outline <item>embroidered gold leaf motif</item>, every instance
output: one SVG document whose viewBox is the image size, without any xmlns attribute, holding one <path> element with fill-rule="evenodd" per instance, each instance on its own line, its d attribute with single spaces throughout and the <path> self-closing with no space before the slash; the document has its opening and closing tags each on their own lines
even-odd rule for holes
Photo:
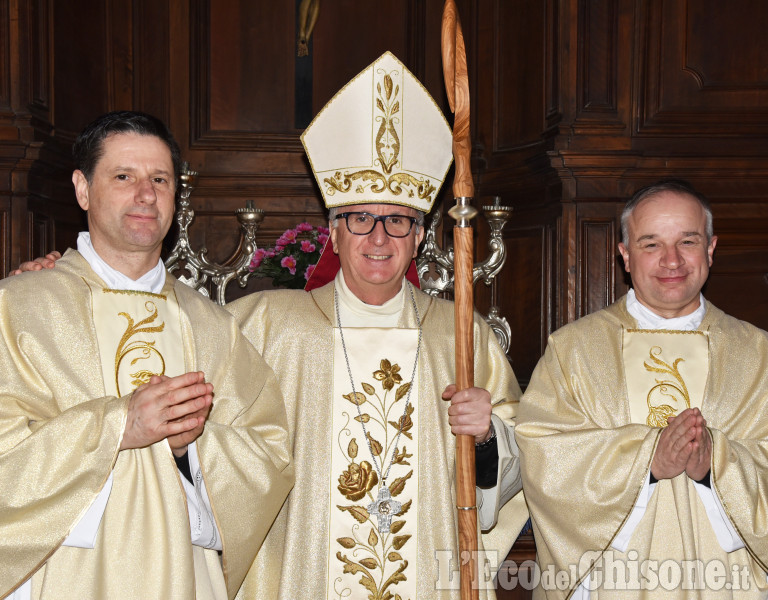
<svg viewBox="0 0 768 600">
<path fill-rule="evenodd" d="M 337 542 L 341 544 L 344 548 L 350 549 L 355 547 L 356 543 L 356 542 L 353 538 L 347 537 L 337 538 Z"/>
<path fill-rule="evenodd" d="M 388 578 L 384 585 L 382 589 L 385 589 L 391 585 L 406 580 L 406 576 L 402 574 L 408 565 L 408 561 L 404 560 L 403 562 L 393 575 Z"/>
<path fill-rule="evenodd" d="M 374 546 L 378 543 L 378 539 L 379 539 L 376 533 L 374 528 L 371 528 L 368 539 L 368 544 L 373 547 Z"/>
<path fill-rule="evenodd" d="M 380 456 L 383 449 L 381 443 L 371 436 L 370 432 L 368 432 L 367 437 L 371 444 L 371 450 L 374 456 Z"/>
<path fill-rule="evenodd" d="M 644 361 L 644 366 L 647 371 L 671 375 L 674 381 L 666 379 L 656 379 L 656 385 L 649 390 L 647 397 L 647 402 L 649 413 L 646 421 L 647 425 L 654 427 L 667 427 L 669 417 L 677 414 L 678 409 L 673 408 L 669 401 L 681 407 L 684 402 L 685 408 L 690 408 L 690 399 L 686 384 L 678 368 L 679 362 L 685 362 L 682 358 L 675 359 L 671 365 L 660 358 L 663 348 L 654 345 L 649 352 L 649 357 L 652 364 Z"/>
<path fill-rule="evenodd" d="M 654 406 L 649 408 L 649 414 L 647 418 L 647 424 L 652 427 L 666 427 L 668 424 L 668 418 L 675 415 L 676 413 L 675 409 L 668 405 L 663 405 L 659 406 Z"/>
<path fill-rule="evenodd" d="M 350 442 L 348 446 L 348 454 L 351 459 L 353 459 L 357 457 L 358 451 L 358 446 L 354 437 Z"/>
<path fill-rule="evenodd" d="M 132 379 L 131 384 L 136 388 L 144 384 L 148 383 L 153 375 L 157 375 L 152 371 L 145 370 L 141 370 L 135 373 L 131 373 L 130 376 Z"/>
<path fill-rule="evenodd" d="M 346 470 L 339 477 L 339 484 L 337 488 L 341 494 L 351 501 L 357 501 L 364 497 L 378 482 L 378 477 L 371 464 L 366 461 L 363 461 L 359 464 L 352 462 Z"/>
<path fill-rule="evenodd" d="M 373 386 L 363 381 L 362 386 L 365 392 L 369 395 L 373 395 L 375 394 L 375 390 Z"/>
<path fill-rule="evenodd" d="M 407 438 L 412 439 L 412 435 L 410 431 L 414 425 L 410 416 L 413 412 L 414 409 L 412 404 L 409 404 L 405 411 L 406 413 L 405 415 L 401 416 L 398 422 L 389 421 L 389 424 L 399 430 L 402 430 L 403 433 Z"/>
<path fill-rule="evenodd" d="M 390 530 L 391 533 L 398 533 L 402 528 L 405 525 L 406 521 L 404 520 L 399 520 L 391 523 Z"/>
<path fill-rule="evenodd" d="M 324 178 L 323 182 L 327 185 L 326 192 L 329 196 L 333 196 L 336 192 L 346 193 L 351 190 L 353 181 L 362 180 L 362 184 L 358 184 L 355 191 L 360 194 L 367 190 L 373 194 L 379 194 L 388 190 L 394 195 L 399 195 L 404 192 L 411 198 L 417 196 L 421 199 L 429 199 L 436 190 L 429 179 L 418 179 L 407 173 L 396 173 L 387 178 L 379 172 L 369 169 L 365 169 L 354 173 L 344 172 L 338 172 L 331 178 Z"/>
<path fill-rule="evenodd" d="M 407 382 L 398 387 L 396 392 L 395 399 L 396 403 L 398 401 L 407 395 L 407 393 L 411 386 L 411 382 Z"/>
<path fill-rule="evenodd" d="M 349 512 L 359 523 L 365 523 L 370 517 L 370 515 L 366 509 L 362 507 L 353 505 L 351 506 L 345 506 L 337 505 L 338 509 Z"/>
<path fill-rule="evenodd" d="M 336 557 L 345 564 L 343 571 L 345 573 L 349 573 L 353 574 L 364 573 L 364 578 L 366 577 L 370 578 L 368 571 L 363 567 L 347 558 L 346 555 L 342 555 L 341 552 L 337 552 Z"/>
<path fill-rule="evenodd" d="M 387 555 L 387 559 L 391 562 L 395 562 L 401 560 L 402 560 L 402 556 L 397 552 L 393 551 Z"/>
<path fill-rule="evenodd" d="M 393 541 L 393 546 L 396 550 L 400 550 L 412 535 L 403 535 L 401 536 L 396 536 Z"/>
<path fill-rule="evenodd" d="M 370 416 L 368 413 L 364 413 L 361 415 L 359 415 L 353 418 L 359 422 L 368 423 L 370 420 Z"/>
<path fill-rule="evenodd" d="M 413 455 L 407 452 L 407 447 L 404 445 L 402 449 L 397 452 L 393 460 L 393 463 L 396 464 L 406 465 L 410 466 L 410 463 L 405 459 L 412 457 Z"/>
<path fill-rule="evenodd" d="M 408 474 L 402 477 L 396 478 L 390 487 L 390 493 L 393 497 L 398 496 L 403 490 L 405 486 L 405 482 L 412 476 L 414 470 L 410 470 Z"/>
<path fill-rule="evenodd" d="M 360 564 L 369 569 L 375 569 L 378 565 L 377 561 L 375 559 L 371 558 L 365 558 L 361 560 L 360 559 Z"/>
<path fill-rule="evenodd" d="M 392 94 L 393 86 L 392 80 L 390 75 L 386 74 L 384 78 L 384 82 L 386 98 L 390 99 Z"/>
<path fill-rule="evenodd" d="M 367 400 L 364 394 L 360 392 L 356 392 L 348 394 L 342 396 L 351 403 L 361 405 L 367 401 Z"/>
<path fill-rule="evenodd" d="M 397 513 L 397 516 L 401 516 L 408 512 L 411 506 L 413 500 L 409 500 L 401 506 L 401 509 L 399 513 Z"/>
</svg>

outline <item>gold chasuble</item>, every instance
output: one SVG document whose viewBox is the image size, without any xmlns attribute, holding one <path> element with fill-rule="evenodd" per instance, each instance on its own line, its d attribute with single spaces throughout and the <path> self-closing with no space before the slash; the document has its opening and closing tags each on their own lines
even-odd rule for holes
<svg viewBox="0 0 768 600">
<path fill-rule="evenodd" d="M 709 303 L 698 332 L 639 331 L 623 300 L 554 332 L 521 403 L 516 431 L 527 500 L 532 517 L 540 571 L 534 598 L 568 599 L 584 581 L 591 600 L 649 598 L 754 599 L 768 597 L 768 498 L 763 490 L 768 489 L 768 421 L 765 417 L 768 394 L 768 336 L 761 330 L 724 314 Z M 695 483 L 684 474 L 657 482 L 649 495 L 645 486 L 660 433 L 668 418 L 689 407 L 700 407 L 712 440 L 711 488 L 726 512 L 710 519 Z M 738 533 L 744 546 L 736 550 L 717 536 L 711 523 L 726 519 Z M 628 542 L 619 536 L 636 505 L 647 505 Z"/>
<path fill-rule="evenodd" d="M 187 600 L 225 596 L 234 597 L 292 482 L 285 417 L 275 377 L 226 312 L 169 275 L 161 294 L 108 291 L 80 254 L 70 249 L 53 270 L 28 273 L 0 282 L 0 508 L 0 599 L 32 577 L 32 598 L 129 600 L 155 598 Z M 214 386 L 214 402 L 202 436 L 195 442 L 203 477 L 223 546 L 223 554 L 192 545 L 186 498 L 170 447 L 165 440 L 141 449 L 119 451 L 131 392 L 154 374 L 174 375 L 200 369 Z M 92 549 L 61 545 L 103 488 L 111 473 L 114 481 Z"/>
<path fill-rule="evenodd" d="M 369 593 L 382 598 L 389 594 L 408 600 L 417 598 L 418 554 L 418 510 L 409 510 L 418 504 L 419 459 L 418 380 L 410 382 L 420 333 L 415 329 L 350 328 L 343 329 L 346 349 L 342 343 L 338 327 L 334 329 L 333 394 L 333 443 L 331 448 L 330 531 L 328 598 L 364 598 Z M 377 503 L 383 488 L 382 477 L 386 478 L 387 488 L 392 499 Z M 354 385 L 354 394 L 350 381 L 350 370 Z M 406 406 L 411 387 L 410 403 Z"/>
<path fill-rule="evenodd" d="M 247 337 L 276 371 L 285 400 L 296 468 L 296 484 L 262 547 L 238 597 L 244 600 L 363 600 L 400 597 L 404 600 L 459 600 L 455 487 L 454 482 L 455 437 L 451 434 L 447 411 L 450 404 L 440 398 L 445 386 L 454 381 L 453 304 L 413 289 L 423 331 L 417 376 L 411 396 L 412 411 L 405 411 L 406 384 L 410 383 L 417 337 L 414 310 L 404 309 L 398 327 L 386 330 L 342 329 L 361 411 L 376 459 L 388 468 L 400 422 L 404 426 L 387 482 L 392 499 L 390 532 L 379 532 L 379 517 L 369 510 L 381 487 L 355 404 L 349 399 L 352 391 L 337 330 L 334 306 L 334 282 L 311 291 L 277 290 L 252 294 L 228 305 Z M 489 391 L 494 404 L 494 427 L 505 442 L 515 415 L 520 391 L 508 362 L 486 322 L 475 317 L 475 383 Z M 527 517 L 521 493 L 501 509 L 496 527 L 480 541 L 499 563 L 504 559 Z M 481 583 L 480 598 L 495 598 L 491 580 Z M 509 469 L 515 458 L 501 450 L 499 470 Z"/>
</svg>

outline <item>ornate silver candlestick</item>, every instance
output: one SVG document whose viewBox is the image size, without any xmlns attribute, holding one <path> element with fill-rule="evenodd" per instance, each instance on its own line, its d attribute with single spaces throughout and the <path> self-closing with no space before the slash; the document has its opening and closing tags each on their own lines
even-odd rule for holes
<svg viewBox="0 0 768 600">
<path fill-rule="evenodd" d="M 444 292 L 453 293 L 453 248 L 441 249 L 436 242 L 436 232 L 442 217 L 440 212 L 436 211 L 429 227 L 426 231 L 422 250 L 417 258 L 417 270 L 423 292 L 436 296 Z M 473 284 L 481 279 L 487 286 L 491 286 L 503 266 L 506 259 L 506 250 L 501 232 L 511 217 L 512 208 L 500 204 L 500 197 L 495 196 L 492 205 L 481 207 L 491 230 L 488 244 L 489 254 L 484 260 L 474 263 L 473 272 Z M 485 318 L 496 334 L 504 351 L 508 351 L 511 341 L 511 329 L 506 319 L 500 315 L 498 307 L 493 305 Z"/>
<path fill-rule="evenodd" d="M 189 197 L 194 188 L 197 172 L 190 170 L 186 161 L 181 169 L 179 203 L 176 215 L 176 220 L 179 226 L 179 237 L 165 263 L 168 270 L 176 275 L 179 280 L 214 300 L 220 305 L 224 305 L 226 288 L 230 281 L 236 278 L 241 287 L 245 287 L 251 274 L 248 268 L 256 250 L 255 235 L 264 217 L 264 211 L 253 207 L 253 200 L 247 200 L 245 208 L 237 209 L 235 213 L 241 229 L 238 246 L 231 256 L 221 265 L 208 259 L 205 246 L 196 252 L 192 248 L 189 240 L 188 229 L 194 218 L 194 211 L 190 208 Z M 190 276 L 182 275 L 185 270 Z"/>
</svg>

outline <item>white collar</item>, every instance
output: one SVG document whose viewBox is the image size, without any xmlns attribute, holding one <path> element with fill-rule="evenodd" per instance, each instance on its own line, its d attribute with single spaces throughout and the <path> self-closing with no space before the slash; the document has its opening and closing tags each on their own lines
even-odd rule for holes
<svg viewBox="0 0 768 600">
<path fill-rule="evenodd" d="M 348 287 L 344 278 L 342 270 L 340 268 L 335 279 L 335 286 L 338 296 L 342 325 L 346 327 L 396 327 L 403 309 L 405 297 L 405 280 L 399 292 L 391 299 L 380 305 L 374 305 L 368 304 L 359 299 Z"/>
<path fill-rule="evenodd" d="M 690 314 L 678 317 L 668 319 L 658 315 L 642 304 L 637 299 L 634 289 L 630 289 L 627 295 L 626 305 L 627 311 L 637 320 L 639 329 L 653 329 L 683 331 L 689 331 L 698 329 L 703 319 L 706 312 L 706 308 L 703 295 L 700 293 L 699 301 L 700 303 L 698 308 Z"/>
<path fill-rule="evenodd" d="M 138 279 L 134 280 L 121 273 L 109 265 L 96 253 L 91 241 L 89 232 L 79 232 L 77 243 L 77 248 L 79 252 L 98 276 L 105 282 L 110 289 L 142 291 L 156 293 L 160 293 L 165 283 L 166 271 L 163 262 L 159 259 L 157 265 Z"/>
</svg>

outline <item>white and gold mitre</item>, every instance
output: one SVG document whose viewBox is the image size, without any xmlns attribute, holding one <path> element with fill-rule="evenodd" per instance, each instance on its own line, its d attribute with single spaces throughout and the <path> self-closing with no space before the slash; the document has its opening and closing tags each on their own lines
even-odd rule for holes
<svg viewBox="0 0 768 600">
<path fill-rule="evenodd" d="M 328 102 L 301 136 L 312 169 L 327 207 L 374 203 L 398 204 L 429 213 L 452 161 L 452 132 L 441 111 L 425 88 L 392 53 L 386 52 L 353 79 Z"/>
</svg>

